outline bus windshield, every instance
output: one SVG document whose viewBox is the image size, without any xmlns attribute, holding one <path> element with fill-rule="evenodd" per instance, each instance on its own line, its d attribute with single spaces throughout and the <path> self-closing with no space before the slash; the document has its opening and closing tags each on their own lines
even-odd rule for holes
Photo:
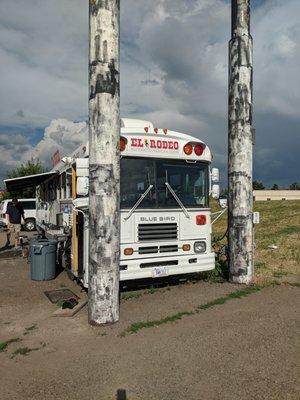
<svg viewBox="0 0 300 400">
<path fill-rule="evenodd" d="M 195 208 L 208 207 L 208 164 L 199 162 L 195 163 L 188 163 L 184 160 L 169 160 L 142 158 L 123 157 L 121 160 L 121 209 L 132 208 L 144 193 L 147 192 L 145 197 L 138 207 L 141 208 L 180 208 L 178 202 L 167 187 L 166 182 L 168 183 L 185 207 Z M 152 189 L 146 191 L 152 185 Z"/>
</svg>

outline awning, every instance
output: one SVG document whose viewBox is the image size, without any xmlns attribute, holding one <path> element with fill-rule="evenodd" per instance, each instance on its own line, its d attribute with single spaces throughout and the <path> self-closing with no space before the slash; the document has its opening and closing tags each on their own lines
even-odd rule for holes
<svg viewBox="0 0 300 400">
<path fill-rule="evenodd" d="M 49 172 L 33 175 L 26 176 L 15 178 L 8 179 L 4 180 L 6 187 L 8 191 L 16 191 L 28 188 L 29 187 L 35 187 L 39 185 L 48 179 L 57 175 L 58 175 L 58 171 L 53 171 Z"/>
</svg>

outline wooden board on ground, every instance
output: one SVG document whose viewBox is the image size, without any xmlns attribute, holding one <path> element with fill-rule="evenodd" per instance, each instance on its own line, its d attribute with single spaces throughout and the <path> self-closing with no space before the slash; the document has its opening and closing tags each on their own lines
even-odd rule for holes
<svg viewBox="0 0 300 400">
<path fill-rule="evenodd" d="M 70 309 L 68 308 L 64 309 L 60 308 L 53 313 L 52 316 L 57 317 L 72 317 L 86 305 L 88 301 L 88 299 L 84 299 L 80 301 L 79 301 L 77 305 L 74 308 Z"/>
</svg>

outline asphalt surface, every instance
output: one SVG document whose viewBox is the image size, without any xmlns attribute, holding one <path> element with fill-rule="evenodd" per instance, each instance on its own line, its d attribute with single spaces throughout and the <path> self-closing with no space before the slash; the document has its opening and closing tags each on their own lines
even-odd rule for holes
<svg viewBox="0 0 300 400">
<path fill-rule="evenodd" d="M 121 335 L 132 323 L 159 319 L 184 311 L 191 311 L 197 306 L 237 290 L 237 285 L 200 282 L 192 284 L 183 284 L 144 293 L 141 297 L 121 301 L 121 321 L 113 326 L 99 327 L 88 326 L 86 307 L 73 318 L 56 318 L 51 315 L 57 308 L 44 295 L 43 291 L 68 287 L 83 298 L 85 294 L 74 282 L 70 282 L 64 273 L 50 282 L 34 282 L 29 280 L 29 266 L 24 258 L 0 259 L 0 342 L 18 337 L 21 342 L 11 343 L 0 355 L 0 372 L 1 400 L 21 399 L 72 399 L 107 400 L 111 399 L 144 400 L 174 400 L 187 399 L 191 400 L 280 399 L 288 400 L 299 399 L 299 287 L 284 284 L 265 288 L 246 297 L 229 301 L 192 315 L 185 316 L 180 320 L 141 330 L 134 334 Z M 28 355 L 13 354 L 23 348 Z"/>
</svg>

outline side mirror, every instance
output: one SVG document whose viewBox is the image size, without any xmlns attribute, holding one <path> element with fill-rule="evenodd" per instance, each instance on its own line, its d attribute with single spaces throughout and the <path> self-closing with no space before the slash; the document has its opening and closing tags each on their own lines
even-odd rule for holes
<svg viewBox="0 0 300 400">
<path fill-rule="evenodd" d="M 220 195 L 220 188 L 219 184 L 214 184 L 213 183 L 212 188 L 211 194 L 214 199 L 219 199 Z"/>
<path fill-rule="evenodd" d="M 217 168 L 212 168 L 211 173 L 211 178 L 212 182 L 219 182 L 220 178 L 219 169 Z"/>
</svg>

